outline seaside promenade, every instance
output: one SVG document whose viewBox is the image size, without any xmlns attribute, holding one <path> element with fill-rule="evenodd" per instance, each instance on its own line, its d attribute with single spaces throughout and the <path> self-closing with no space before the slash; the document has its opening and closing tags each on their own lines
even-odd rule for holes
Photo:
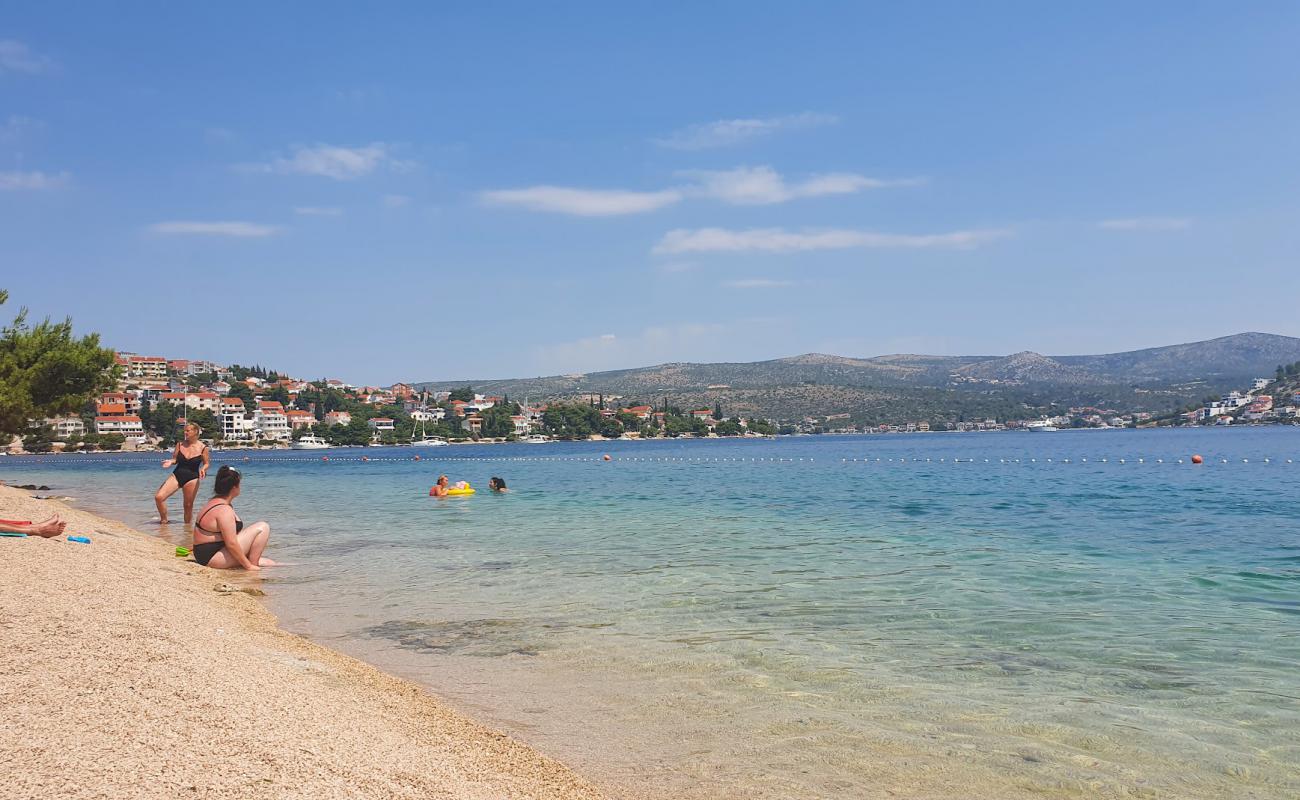
<svg viewBox="0 0 1300 800">
<path fill-rule="evenodd" d="M 255 600 L 257 580 L 233 573 L 208 570 L 174 556 L 170 547 L 118 523 L 0 486 L 0 519 L 42 519 L 56 511 L 68 521 L 68 534 L 90 536 L 91 545 L 29 537 L 0 539 L 0 735 L 6 743 L 0 764 L 6 798 L 434 798 L 599 798 L 603 794 L 563 765 L 452 710 L 419 687 L 276 628 L 276 619 Z"/>
</svg>

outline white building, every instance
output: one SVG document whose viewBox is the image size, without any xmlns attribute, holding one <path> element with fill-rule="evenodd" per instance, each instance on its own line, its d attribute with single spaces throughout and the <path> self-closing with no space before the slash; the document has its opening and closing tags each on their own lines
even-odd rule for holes
<svg viewBox="0 0 1300 800">
<path fill-rule="evenodd" d="M 113 433 L 120 434 L 127 438 L 144 438 L 144 431 L 141 418 L 133 415 L 123 415 L 119 416 L 96 417 L 96 432 L 101 435 Z"/>
<path fill-rule="evenodd" d="M 220 415 L 223 438 L 228 441 L 245 441 L 253 438 L 254 421 L 247 413 L 241 399 L 237 398 L 222 398 Z"/>
<path fill-rule="evenodd" d="M 288 441 L 291 437 L 291 430 L 289 422 L 282 405 L 278 402 L 268 401 L 262 401 L 255 412 L 254 417 L 254 427 L 259 433 L 261 438 L 282 441 Z"/>
<path fill-rule="evenodd" d="M 53 428 L 56 437 L 65 440 L 83 436 L 85 432 L 85 423 L 78 417 L 62 417 L 58 418 L 46 419 L 45 424 Z"/>
<path fill-rule="evenodd" d="M 410 415 L 413 420 L 419 422 L 435 422 L 444 419 L 446 415 L 446 410 L 440 407 L 436 407 L 432 409 L 424 408 L 415 408 L 410 411 Z"/>
<path fill-rule="evenodd" d="M 314 416 L 311 412 L 303 410 L 288 410 L 285 413 L 290 423 L 291 429 L 297 429 L 301 427 L 311 428 L 316 424 L 316 420 Z"/>
<path fill-rule="evenodd" d="M 390 418 L 379 417 L 368 419 L 368 424 L 376 434 L 394 431 L 394 420 Z"/>
<path fill-rule="evenodd" d="M 349 425 L 351 421 L 351 416 L 349 412 L 345 411 L 330 411 L 325 414 L 324 421 L 327 425 Z"/>
<path fill-rule="evenodd" d="M 511 417 L 514 427 L 514 434 L 521 436 L 528 435 L 531 431 L 531 423 L 529 417 L 525 415 L 515 415 Z"/>
<path fill-rule="evenodd" d="M 127 360 L 127 373 L 128 377 L 139 380 L 165 380 L 168 375 L 168 361 L 161 357 L 131 355 Z"/>
</svg>

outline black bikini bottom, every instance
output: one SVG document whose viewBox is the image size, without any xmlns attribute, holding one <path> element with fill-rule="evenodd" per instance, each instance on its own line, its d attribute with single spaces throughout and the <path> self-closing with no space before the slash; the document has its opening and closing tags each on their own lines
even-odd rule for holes
<svg viewBox="0 0 1300 800">
<path fill-rule="evenodd" d="M 195 471 L 181 467 L 179 467 L 174 470 L 173 474 L 176 479 L 179 486 L 183 486 L 192 481 L 199 479 L 199 474 Z"/>
<path fill-rule="evenodd" d="M 207 565 L 214 556 L 224 548 L 224 542 L 222 541 L 195 544 L 192 550 L 195 561 L 201 565 Z"/>
</svg>

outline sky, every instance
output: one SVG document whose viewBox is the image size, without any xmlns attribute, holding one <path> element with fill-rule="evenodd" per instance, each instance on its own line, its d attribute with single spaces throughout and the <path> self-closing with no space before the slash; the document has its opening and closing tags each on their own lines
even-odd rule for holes
<svg viewBox="0 0 1300 800">
<path fill-rule="evenodd" d="M 815 352 L 862 357 L 891 353 L 975 354 L 1112 352 L 1258 330 L 1300 337 L 1300 46 L 1300 3 L 1209 3 L 521 3 L 0 3 L 0 287 L 35 316 L 69 317 L 119 351 L 264 365 L 306 378 L 335 377 L 359 383 L 541 376 L 685 361 L 749 361 Z"/>
</svg>

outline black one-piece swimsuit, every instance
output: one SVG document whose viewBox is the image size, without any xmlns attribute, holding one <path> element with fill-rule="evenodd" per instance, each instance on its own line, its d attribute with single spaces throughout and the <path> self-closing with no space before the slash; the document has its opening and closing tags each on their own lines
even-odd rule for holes
<svg viewBox="0 0 1300 800">
<path fill-rule="evenodd" d="M 182 487 L 190 481 L 199 479 L 199 474 L 202 464 L 205 448 L 201 449 L 198 455 L 191 457 L 185 457 L 178 454 L 177 463 L 173 473 L 178 485 Z"/>
</svg>

